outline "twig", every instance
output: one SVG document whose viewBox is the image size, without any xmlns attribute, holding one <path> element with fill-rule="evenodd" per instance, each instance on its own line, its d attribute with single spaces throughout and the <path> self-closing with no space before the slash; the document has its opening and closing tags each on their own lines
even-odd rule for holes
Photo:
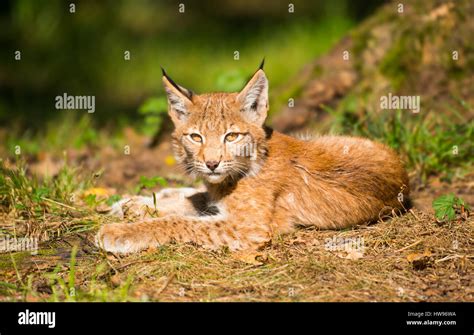
<svg viewBox="0 0 474 335">
<path fill-rule="evenodd" d="M 71 209 L 77 211 L 79 210 L 73 207 L 56 201 L 45 197 L 42 197 L 40 198 L 46 201 L 48 201 L 57 205 L 62 206 L 66 208 Z"/>
<path fill-rule="evenodd" d="M 168 286 L 174 278 L 175 276 L 175 272 L 173 272 L 168 278 L 162 287 L 158 290 L 156 294 L 157 294 L 157 295 L 162 293 Z"/>
<path fill-rule="evenodd" d="M 417 216 L 413 210 L 414 209 L 410 209 L 409 212 L 418 220 L 420 220 L 418 216 Z"/>
<path fill-rule="evenodd" d="M 138 263 L 148 263 L 153 261 L 155 260 L 139 260 L 132 261 L 128 263 L 124 264 L 119 267 L 116 268 L 116 270 L 123 270 L 125 268 Z"/>
<path fill-rule="evenodd" d="M 450 255 L 445 257 L 441 259 L 436 260 L 435 263 L 439 263 L 445 261 L 457 258 L 465 258 L 463 257 L 470 258 L 474 258 L 474 255 L 468 256 L 470 255 L 459 255 L 455 254 L 457 255 Z"/>
<path fill-rule="evenodd" d="M 422 239 L 419 240 L 409 245 L 395 251 L 396 252 L 400 252 L 410 248 L 416 245 L 417 245 L 423 241 Z"/>
</svg>

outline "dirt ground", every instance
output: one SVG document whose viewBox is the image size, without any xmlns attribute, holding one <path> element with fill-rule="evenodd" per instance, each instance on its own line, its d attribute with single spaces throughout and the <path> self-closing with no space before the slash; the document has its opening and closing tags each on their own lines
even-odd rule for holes
<svg viewBox="0 0 474 335">
<path fill-rule="evenodd" d="M 171 245 L 130 256 L 106 255 L 93 246 L 93 236 L 98 223 L 103 224 L 114 220 L 98 213 L 76 216 L 72 210 L 50 222 L 49 232 L 57 228 L 58 234 L 46 234 L 40 245 L 40 251 L 36 256 L 26 253 L 0 254 L 0 301 L 18 300 L 35 301 L 51 300 L 214 301 L 474 301 L 474 228 L 474 220 L 472 215 L 466 219 L 460 217 L 449 223 L 437 222 L 431 209 L 431 202 L 436 196 L 452 192 L 464 198 L 469 205 L 474 206 L 474 173 L 450 184 L 436 179 L 431 180 L 428 187 L 417 187 L 413 195 L 414 208 L 406 214 L 386 213 L 378 223 L 340 231 L 319 231 L 315 229 L 300 229 L 295 233 L 278 238 L 258 253 L 233 253 L 223 250 L 216 252 L 206 251 L 190 245 Z M 152 149 L 146 148 L 146 140 L 129 133 L 127 143 L 131 148 L 131 155 L 126 155 L 120 150 L 107 148 L 93 154 L 84 152 L 71 152 L 69 161 L 91 172 L 104 169 L 96 185 L 121 194 L 129 192 L 137 184 L 139 176 L 165 176 L 172 185 L 189 183 L 172 161 L 169 140 Z M 30 164 L 32 173 L 53 172 L 61 162 L 52 158 L 44 158 Z M 3 230 L 33 231 L 35 222 L 13 222 L 4 215 Z M 77 245 L 77 254 L 73 263 L 70 252 Z M 95 227 L 91 229 L 86 227 L 89 221 Z"/>
</svg>

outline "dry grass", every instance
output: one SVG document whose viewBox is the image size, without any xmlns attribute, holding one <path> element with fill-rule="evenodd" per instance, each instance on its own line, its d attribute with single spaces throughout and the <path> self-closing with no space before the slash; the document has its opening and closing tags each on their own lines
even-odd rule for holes
<svg viewBox="0 0 474 335">
<path fill-rule="evenodd" d="M 210 252 L 188 245 L 173 245 L 125 257 L 103 254 L 90 244 L 93 232 L 72 232 L 58 239 L 43 243 L 39 254 L 13 258 L 4 254 L 1 259 L 2 265 L 0 281 L 11 284 L 1 288 L 2 300 L 20 300 L 35 301 L 42 300 L 197 301 L 474 301 L 473 290 L 473 218 L 440 224 L 430 215 L 415 210 L 406 215 L 375 224 L 344 231 L 321 231 L 305 229 L 280 238 L 260 252 L 251 254 L 233 254 L 226 251 Z M 363 253 L 355 255 L 346 251 L 329 250 L 327 246 L 328 239 L 341 238 L 345 241 L 363 241 Z M 70 255 L 73 244 L 78 247 L 76 262 L 71 262 Z M 15 259 L 17 271 L 12 267 Z M 93 221 L 104 217 L 96 216 Z"/>
</svg>

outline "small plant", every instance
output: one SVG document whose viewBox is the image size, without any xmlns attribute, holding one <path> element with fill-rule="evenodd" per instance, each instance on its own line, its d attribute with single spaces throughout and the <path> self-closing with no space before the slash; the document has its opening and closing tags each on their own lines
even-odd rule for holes
<svg viewBox="0 0 474 335">
<path fill-rule="evenodd" d="M 155 187 L 159 185 L 163 187 L 164 187 L 168 186 L 168 182 L 165 178 L 158 176 L 148 178 L 150 177 L 141 176 L 138 184 L 136 188 L 136 193 L 137 193 L 144 189 L 150 189 Z"/>
<path fill-rule="evenodd" d="M 456 213 L 459 212 L 462 216 L 466 210 L 469 210 L 469 207 L 465 203 L 464 199 L 456 197 L 453 193 L 445 195 L 439 197 L 433 201 L 432 206 L 435 211 L 435 215 L 438 220 L 444 220 L 451 221 L 456 218 Z"/>
<path fill-rule="evenodd" d="M 41 296 L 41 300 L 53 302 L 66 301 L 70 302 L 83 301 L 133 301 L 133 297 L 130 294 L 130 288 L 133 278 L 129 276 L 115 287 L 111 287 L 97 279 L 105 274 L 108 270 L 104 268 L 103 262 L 97 266 L 94 272 L 90 272 L 91 278 L 87 281 L 81 280 L 77 275 L 78 268 L 77 251 L 77 247 L 73 247 L 71 251 L 70 264 L 66 267 L 69 269 L 63 272 L 63 265 L 57 265 L 53 271 L 42 275 L 47 281 L 52 293 L 50 296 Z M 32 295 L 38 296 L 37 292 L 23 283 L 21 289 Z"/>
<path fill-rule="evenodd" d="M 84 200 L 87 205 L 87 206 L 92 207 L 96 206 L 99 202 L 96 194 L 89 194 L 84 197 Z"/>
<path fill-rule="evenodd" d="M 163 121 L 167 114 L 167 102 L 166 97 L 162 96 L 160 97 L 153 97 L 146 100 L 139 108 L 138 113 L 144 116 L 144 124 L 142 128 L 142 132 L 146 135 L 152 136 L 158 133 L 161 129 Z"/>
<path fill-rule="evenodd" d="M 121 200 L 121 196 L 117 194 L 113 194 L 115 195 L 111 195 L 106 201 L 107 205 L 112 206 L 112 205 L 120 200 Z"/>
</svg>

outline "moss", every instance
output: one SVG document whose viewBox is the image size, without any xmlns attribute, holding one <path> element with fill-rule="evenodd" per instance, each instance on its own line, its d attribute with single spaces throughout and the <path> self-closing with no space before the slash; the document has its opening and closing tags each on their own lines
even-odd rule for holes
<svg viewBox="0 0 474 335">
<path fill-rule="evenodd" d="M 362 54 L 368 47 L 369 42 L 373 37 L 372 33 L 373 29 L 387 22 L 395 22 L 399 20 L 399 18 L 393 9 L 393 4 L 388 4 L 378 10 L 379 11 L 364 22 L 356 29 L 352 31 L 350 35 L 353 43 L 352 50 L 353 58 L 355 62 L 355 69 L 359 72 L 363 69 L 364 65 Z"/>
<path fill-rule="evenodd" d="M 380 72 L 389 79 L 394 89 L 398 90 L 407 83 L 407 79 L 415 74 L 419 65 L 421 57 L 421 53 L 417 41 L 419 40 L 410 35 L 413 33 L 404 33 L 395 43 L 393 47 L 388 51 L 380 63 L 379 68 Z"/>
</svg>

